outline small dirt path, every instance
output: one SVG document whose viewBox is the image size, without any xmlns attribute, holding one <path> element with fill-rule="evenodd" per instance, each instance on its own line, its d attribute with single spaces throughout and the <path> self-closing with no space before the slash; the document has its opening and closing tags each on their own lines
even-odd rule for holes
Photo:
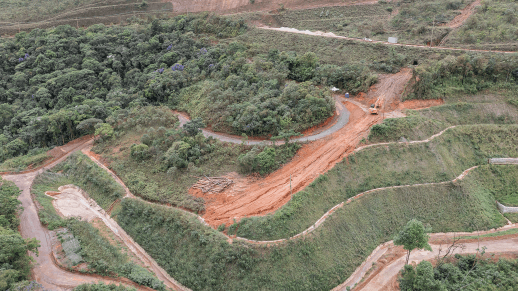
<svg viewBox="0 0 518 291">
<path fill-rule="evenodd" d="M 457 51 L 476 52 L 488 52 L 492 53 L 513 54 L 517 52 L 513 51 L 507 51 L 487 50 L 471 49 L 455 48 L 432 46 L 416 45 L 410 44 L 394 43 L 384 42 L 386 41 L 369 40 L 335 35 L 335 34 L 331 32 L 325 33 L 326 32 L 317 31 L 313 32 L 308 30 L 302 31 L 292 28 L 288 28 L 284 27 L 278 28 L 266 26 L 258 26 L 259 29 L 272 30 L 290 33 L 302 34 L 314 36 L 341 39 L 350 40 L 360 42 L 380 43 L 386 45 L 408 47 L 413 47 L 422 49 L 441 50 Z"/>
<path fill-rule="evenodd" d="M 444 25 L 444 26 L 452 28 L 457 28 L 464 24 L 464 23 L 475 11 L 476 7 L 481 5 L 481 0 L 477 0 L 466 6 L 462 11 L 461 9 L 461 14 L 458 15 L 452 20 L 448 23 Z"/>
</svg>

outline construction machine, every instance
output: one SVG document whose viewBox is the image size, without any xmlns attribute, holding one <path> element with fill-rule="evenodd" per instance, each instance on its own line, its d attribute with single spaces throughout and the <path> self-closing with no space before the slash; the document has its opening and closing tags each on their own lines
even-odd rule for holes
<svg viewBox="0 0 518 291">
<path fill-rule="evenodd" d="M 373 103 L 369 109 L 369 110 L 371 114 L 378 114 L 378 112 L 381 108 L 383 104 L 383 96 L 379 96 L 374 104 Z"/>
</svg>

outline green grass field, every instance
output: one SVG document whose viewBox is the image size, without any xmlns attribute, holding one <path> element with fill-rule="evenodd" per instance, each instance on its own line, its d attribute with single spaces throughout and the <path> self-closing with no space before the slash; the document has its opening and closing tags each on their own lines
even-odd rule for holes
<svg viewBox="0 0 518 291">
<path fill-rule="evenodd" d="M 512 87 L 508 89 L 490 89 L 475 95 L 468 95 L 462 94 L 445 98 L 445 104 L 443 105 L 420 110 L 405 110 L 407 117 L 401 118 L 385 119 L 382 124 L 373 126 L 368 138 L 370 143 L 374 143 L 392 141 L 398 141 L 402 136 L 409 140 L 422 140 L 431 136 L 452 125 L 481 124 L 514 124 L 518 123 L 518 106 L 512 104 L 510 97 L 516 89 Z"/>
<path fill-rule="evenodd" d="M 514 125 L 499 126 L 495 125 L 461 126 L 449 131 L 429 143 L 412 145 L 394 144 L 388 146 L 369 148 L 348 157 L 348 159 L 338 164 L 326 174 L 320 177 L 308 187 L 294 195 L 293 199 L 273 214 L 260 217 L 244 218 L 239 224 L 237 235 L 251 239 L 268 240 L 286 238 L 302 231 L 310 226 L 327 211 L 332 207 L 364 191 L 381 187 L 422 183 L 450 181 L 470 167 L 487 163 L 487 157 L 493 157 L 518 156 L 518 149 L 515 142 L 518 135 L 518 126 Z"/>
</svg>

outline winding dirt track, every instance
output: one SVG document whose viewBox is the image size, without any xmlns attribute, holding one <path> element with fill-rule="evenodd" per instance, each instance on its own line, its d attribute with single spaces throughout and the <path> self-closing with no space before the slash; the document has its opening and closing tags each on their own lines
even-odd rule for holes
<svg viewBox="0 0 518 291">
<path fill-rule="evenodd" d="M 69 290 L 81 284 L 102 281 L 106 283 L 115 283 L 119 284 L 119 280 L 100 279 L 97 277 L 81 275 L 65 271 L 57 267 L 52 260 L 52 253 L 49 234 L 47 229 L 40 224 L 37 209 L 31 198 L 30 190 L 33 181 L 36 176 L 46 170 L 51 168 L 68 157 L 71 152 L 43 168 L 34 172 L 16 175 L 6 175 L 2 178 L 13 182 L 23 191 L 18 199 L 22 202 L 23 210 L 20 216 L 20 229 L 21 233 L 24 238 L 35 238 L 39 240 L 41 245 L 38 249 L 39 256 L 34 256 L 36 263 L 32 271 L 33 276 L 35 280 L 48 290 Z M 91 144 L 92 140 L 82 144 L 79 148 Z"/>
<path fill-rule="evenodd" d="M 335 117 L 332 123 L 320 129 L 318 133 L 306 136 L 299 137 L 291 139 L 292 141 L 301 142 L 306 142 L 319 140 L 332 134 L 343 128 L 348 122 L 350 113 L 342 102 L 342 98 L 335 96 L 335 107 L 336 105 Z M 224 142 L 239 144 L 243 143 L 243 138 L 239 136 L 214 132 L 208 129 L 202 129 L 202 132 L 205 137 L 212 137 Z M 265 139 L 246 140 L 246 145 L 273 144 L 272 141 Z M 180 127 L 191 119 L 186 113 L 180 112 L 175 112 L 180 120 Z M 284 141 L 278 141 L 274 143 L 280 145 L 284 144 Z"/>
<path fill-rule="evenodd" d="M 303 34 L 307 35 L 332 38 L 350 40 L 360 42 L 378 43 L 386 45 L 396 46 L 411 47 L 423 49 L 440 50 L 455 51 L 478 52 L 500 53 L 503 54 L 510 54 L 517 53 L 514 51 L 505 51 L 489 50 L 471 49 L 455 48 L 434 46 L 416 45 L 411 44 L 395 43 L 391 43 L 383 41 L 373 40 L 368 40 L 356 38 L 335 35 L 334 33 L 330 32 L 327 33 L 319 31 L 314 32 L 307 30 L 302 31 L 292 28 L 288 28 L 284 27 L 278 28 L 266 26 L 258 26 L 257 28 L 261 29 L 279 31 L 289 33 Z"/>
<path fill-rule="evenodd" d="M 84 275 L 70 272 L 63 270 L 57 266 L 53 260 L 49 231 L 40 223 L 37 208 L 32 199 L 30 193 L 32 184 L 35 177 L 39 174 L 54 167 L 56 165 L 63 161 L 73 152 L 92 146 L 93 139 L 85 141 L 73 148 L 65 155 L 43 167 L 28 173 L 18 174 L 4 175 L 2 179 L 13 181 L 22 191 L 21 195 L 17 198 L 22 202 L 23 210 L 20 216 L 20 229 L 21 233 L 24 238 L 35 238 L 39 240 L 41 245 L 38 249 L 40 256 L 34 256 L 36 263 L 32 271 L 32 275 L 37 282 L 43 285 L 46 290 L 70 290 L 81 284 L 90 283 L 103 282 L 109 284 L 114 283 L 118 285 L 127 283 L 121 283 L 122 279 L 118 279 L 98 276 L 94 275 Z M 189 290 L 177 282 L 172 278 L 137 244 L 109 217 L 104 217 L 103 221 L 108 220 L 107 226 L 114 231 L 134 253 L 152 269 L 159 279 L 163 281 L 167 286 L 175 290 Z M 149 288 L 141 287 L 136 284 L 129 284 L 130 286 L 135 287 L 140 290 L 149 290 Z"/>
<path fill-rule="evenodd" d="M 383 267 L 377 270 L 373 274 L 366 277 L 364 282 L 358 285 L 354 290 L 400 290 L 393 287 L 399 273 L 405 264 L 406 256 L 400 256 L 385 266 L 381 260 L 390 253 L 396 255 L 402 252 L 394 246 L 393 241 L 389 241 L 378 247 L 347 281 L 331 290 L 334 291 L 345 291 L 348 287 L 352 287 L 360 281 L 373 264 L 380 265 Z M 498 237 L 484 238 L 479 242 L 466 242 L 461 244 L 465 247 L 457 249 L 451 254 L 473 254 L 477 253 L 477 249 L 481 249 L 483 246 L 487 247 L 486 253 L 514 253 L 518 252 L 518 236 L 512 234 L 512 237 L 502 239 Z M 449 244 L 433 243 L 434 240 L 442 241 L 465 235 L 481 235 L 489 233 L 494 233 L 499 231 L 518 228 L 518 224 L 510 224 L 498 229 L 487 231 L 483 231 L 476 233 L 439 233 L 430 235 L 431 240 L 432 252 L 421 250 L 413 251 L 410 257 L 409 264 L 418 263 L 423 260 L 431 260 L 435 258 L 439 255 L 439 250 L 442 249 L 442 255 Z"/>
<path fill-rule="evenodd" d="M 457 28 L 463 25 L 466 20 L 475 12 L 475 8 L 481 4 L 481 0 L 477 0 L 468 5 L 462 10 L 460 14 L 456 16 L 453 20 L 446 24 L 445 26 L 452 28 Z"/>
</svg>

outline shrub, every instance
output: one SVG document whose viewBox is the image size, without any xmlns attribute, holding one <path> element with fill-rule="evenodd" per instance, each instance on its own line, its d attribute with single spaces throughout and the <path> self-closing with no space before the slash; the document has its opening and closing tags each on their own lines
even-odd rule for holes
<svg viewBox="0 0 518 291">
<path fill-rule="evenodd" d="M 133 144 L 130 148 L 130 156 L 139 161 L 140 161 L 148 159 L 150 156 L 149 151 L 149 147 L 145 144 Z"/>
</svg>

